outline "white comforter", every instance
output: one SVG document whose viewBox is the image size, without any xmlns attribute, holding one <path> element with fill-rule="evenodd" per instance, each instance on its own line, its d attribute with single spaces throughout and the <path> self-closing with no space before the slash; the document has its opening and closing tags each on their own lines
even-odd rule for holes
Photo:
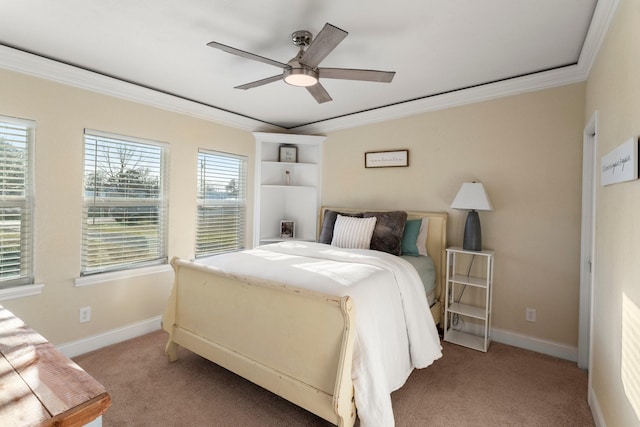
<svg viewBox="0 0 640 427">
<path fill-rule="evenodd" d="M 400 257 L 377 251 L 369 250 L 339 249 L 325 244 L 305 242 L 285 242 L 259 247 L 255 249 L 208 258 L 199 262 L 239 276 L 263 278 L 338 296 L 350 295 L 355 306 L 356 328 L 352 374 L 355 392 L 355 399 L 361 426 L 366 427 L 394 426 L 394 421 L 390 393 L 403 385 L 414 368 L 424 368 L 442 355 L 438 334 L 430 312 L 422 283 L 414 268 Z"/>
</svg>

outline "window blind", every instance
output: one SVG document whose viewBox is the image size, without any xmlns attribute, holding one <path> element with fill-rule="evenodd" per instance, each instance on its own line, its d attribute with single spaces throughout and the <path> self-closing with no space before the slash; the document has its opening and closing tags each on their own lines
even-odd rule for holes
<svg viewBox="0 0 640 427">
<path fill-rule="evenodd" d="M 247 162 L 246 157 L 223 153 L 200 150 L 198 154 L 197 215 L 197 222 L 195 256 L 198 257 L 245 249 L 246 210 L 246 177 Z"/>
<path fill-rule="evenodd" d="M 32 266 L 33 254 L 33 220 L 32 193 L 33 195 L 31 156 L 35 126 L 33 122 L 3 117 L 0 117 L 0 288 L 33 283 L 33 270 Z"/>
<path fill-rule="evenodd" d="M 167 262 L 167 147 L 163 144 L 100 132 L 85 130 L 84 157 L 85 161 L 83 215 L 83 233 L 81 275 L 131 268 Z"/>
</svg>

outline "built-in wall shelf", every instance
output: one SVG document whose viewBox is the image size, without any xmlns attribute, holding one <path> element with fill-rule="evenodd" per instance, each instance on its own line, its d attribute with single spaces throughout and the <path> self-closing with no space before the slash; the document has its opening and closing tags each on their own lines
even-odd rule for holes
<svg viewBox="0 0 640 427">
<path fill-rule="evenodd" d="M 254 246 L 286 240 L 316 241 L 318 214 L 321 204 L 322 162 L 324 136 L 302 135 L 254 132 L 256 143 L 255 189 L 256 195 L 254 206 Z M 297 162 L 280 161 L 280 149 L 283 145 L 296 147 Z M 280 226 L 282 220 L 294 222 L 294 238 L 283 238 L 280 234 Z"/>
</svg>

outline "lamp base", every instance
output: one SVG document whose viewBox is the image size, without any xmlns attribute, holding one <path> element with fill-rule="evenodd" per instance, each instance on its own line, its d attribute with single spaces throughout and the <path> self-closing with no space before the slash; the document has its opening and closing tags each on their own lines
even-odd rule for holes
<svg viewBox="0 0 640 427">
<path fill-rule="evenodd" d="M 482 251 L 482 246 L 481 229 L 479 217 L 478 212 L 472 209 L 468 214 L 465 225 L 464 235 L 463 242 L 463 249 L 467 250 L 476 251 Z"/>
</svg>

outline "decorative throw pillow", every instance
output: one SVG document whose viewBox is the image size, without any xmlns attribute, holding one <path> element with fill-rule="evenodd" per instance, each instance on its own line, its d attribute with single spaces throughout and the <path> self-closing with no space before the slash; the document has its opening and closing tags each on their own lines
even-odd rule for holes
<svg viewBox="0 0 640 427">
<path fill-rule="evenodd" d="M 369 249 L 377 218 L 361 218 L 345 216 L 338 214 L 334 225 L 333 234 L 331 245 L 342 248 L 365 249 Z"/>
<path fill-rule="evenodd" d="M 423 218 L 421 219 L 417 219 L 407 220 L 405 226 L 401 246 L 402 255 L 419 256 L 428 256 L 426 244 L 428 233 L 429 218 Z"/>
<path fill-rule="evenodd" d="M 422 222 L 422 219 L 414 219 L 406 221 L 402 239 L 401 244 L 401 255 L 419 256 L 418 248 L 416 243 L 418 239 L 418 236 Z"/>
<path fill-rule="evenodd" d="M 416 243 L 418 250 L 419 255 L 424 256 L 428 256 L 427 248 L 426 244 L 428 235 L 429 218 L 422 218 L 421 224 L 418 236 Z"/>
<path fill-rule="evenodd" d="M 363 214 L 361 213 L 350 214 L 338 212 L 331 210 L 326 209 L 324 213 L 323 218 L 323 222 L 320 234 L 318 239 L 318 243 L 331 244 L 333 239 L 334 227 L 338 214 L 345 216 L 357 217 L 362 218 Z"/>
<path fill-rule="evenodd" d="M 391 211 L 389 212 L 364 212 L 364 218 L 372 217 L 376 217 L 377 221 L 371 241 L 371 249 L 387 252 L 394 255 L 401 255 L 401 243 L 404 229 L 407 217 L 407 213 L 403 211 Z"/>
</svg>

